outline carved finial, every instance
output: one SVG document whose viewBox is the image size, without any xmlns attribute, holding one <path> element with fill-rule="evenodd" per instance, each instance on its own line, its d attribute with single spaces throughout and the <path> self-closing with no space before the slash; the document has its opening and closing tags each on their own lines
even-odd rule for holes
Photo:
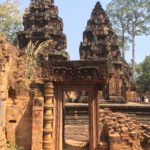
<svg viewBox="0 0 150 150">
<path fill-rule="evenodd" d="M 31 2 L 49 2 L 53 4 L 54 2 L 54 0 L 31 0 Z"/>
<path fill-rule="evenodd" d="M 102 7 L 101 3 L 98 1 L 97 2 L 95 6 L 95 9 L 101 9 Z"/>
</svg>

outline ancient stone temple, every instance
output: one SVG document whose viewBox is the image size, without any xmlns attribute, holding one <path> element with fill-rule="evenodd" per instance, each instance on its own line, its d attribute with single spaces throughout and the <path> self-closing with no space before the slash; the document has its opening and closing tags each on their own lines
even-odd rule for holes
<svg viewBox="0 0 150 150">
<path fill-rule="evenodd" d="M 50 55 L 55 55 L 57 59 L 59 59 L 57 57 L 62 56 L 62 59 L 67 59 L 68 56 L 66 52 L 65 53 L 66 45 L 66 36 L 63 32 L 63 24 L 62 20 L 58 15 L 58 10 L 57 6 L 54 5 L 54 1 L 52 0 L 42 0 L 34 1 L 36 0 L 31 0 L 31 2 L 29 8 L 25 10 L 25 15 L 24 13 L 23 19 L 24 31 L 18 33 L 18 40 L 19 48 L 24 49 L 26 48 L 29 42 L 36 43 L 36 42 L 40 43 L 47 40 L 51 40 L 51 43 L 44 52 L 45 53 L 50 57 Z"/>
<path fill-rule="evenodd" d="M 12 145 L 20 146 L 25 150 L 68 150 L 65 146 L 65 120 L 66 109 L 71 118 L 75 114 L 76 120 L 79 120 L 80 126 L 84 131 L 78 128 L 78 136 L 81 137 L 88 135 L 88 139 L 83 147 L 73 149 L 80 150 L 86 149 L 93 150 L 150 150 L 150 137 L 149 128 L 150 120 L 144 119 L 140 122 L 137 118 L 136 113 L 138 114 L 144 111 L 148 119 L 150 115 L 149 110 L 150 106 L 146 106 L 129 107 L 127 102 L 136 96 L 135 93 L 136 87 L 130 78 L 131 74 L 129 66 L 121 56 L 117 43 L 117 37 L 113 31 L 112 27 L 107 15 L 99 2 L 97 2 L 87 23 L 87 27 L 83 33 L 83 41 L 80 45 L 80 61 L 74 61 L 68 60 L 68 54 L 66 51 L 66 37 L 63 31 L 63 24 L 62 20 L 58 15 L 58 9 L 54 4 L 54 0 L 31 0 L 29 8 L 25 10 L 23 18 L 24 31 L 17 32 L 18 49 L 10 44 L 0 36 L 0 72 L 2 88 L 0 86 L 0 113 L 2 113 L 0 121 L 0 149 L 6 149 L 6 140 Z M 86 104 L 77 104 L 65 106 L 65 94 L 71 91 L 75 93 L 80 93 L 81 97 L 78 101 L 86 102 Z M 113 106 L 114 111 L 118 110 L 122 113 L 114 113 L 107 109 L 99 111 L 99 107 L 107 108 Z M 84 116 L 86 114 L 89 121 L 84 120 L 80 122 L 78 115 L 81 111 Z M 32 76 L 32 78 L 27 78 L 26 74 L 27 70 Z M 30 68 L 27 67 L 29 56 L 31 61 Z M 72 133 L 73 128 L 71 125 L 71 130 L 66 133 Z M 83 124 L 88 127 L 85 131 L 83 127 Z M 69 118 L 69 123 L 74 121 Z M 28 54 L 28 49 L 30 51 L 32 55 Z M 114 107 L 117 103 L 117 110 Z M 88 134 L 82 133 L 87 131 Z M 134 118 L 132 120 L 129 115 Z M 106 105 L 102 104 L 105 101 Z M 124 112 L 130 115 L 123 114 Z"/>
<path fill-rule="evenodd" d="M 92 12 L 91 17 L 88 21 L 87 24 L 85 31 L 83 33 L 83 42 L 81 42 L 80 47 L 80 56 L 81 60 L 99 60 L 107 58 L 108 61 L 111 66 L 112 75 L 110 75 L 110 79 L 109 79 L 108 83 L 103 91 L 103 97 L 112 101 L 113 102 L 125 102 L 128 98 L 127 88 L 130 92 L 131 91 L 130 87 L 131 83 L 130 79 L 131 73 L 129 66 L 121 56 L 118 45 L 117 44 L 117 37 L 115 33 L 113 31 L 111 23 L 110 23 L 107 15 L 103 9 L 100 3 L 101 2 L 97 2 Z"/>
<path fill-rule="evenodd" d="M 99 60 L 102 58 L 107 58 L 111 60 L 116 56 L 119 52 L 117 44 L 117 38 L 113 31 L 112 27 L 109 21 L 108 17 L 104 11 L 100 3 L 98 1 L 93 10 L 91 16 L 92 17 L 88 20 L 86 28 L 83 34 L 83 42 L 81 42 L 80 49 L 80 56 L 81 60 Z M 113 56 L 112 53 L 114 51 L 116 52 Z"/>
</svg>

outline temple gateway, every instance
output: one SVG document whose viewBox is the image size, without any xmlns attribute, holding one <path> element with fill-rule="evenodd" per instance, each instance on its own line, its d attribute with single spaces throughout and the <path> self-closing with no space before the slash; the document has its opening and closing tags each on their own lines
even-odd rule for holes
<svg viewBox="0 0 150 150">
<path fill-rule="evenodd" d="M 136 98 L 136 86 L 131 78 L 131 71 L 129 66 L 126 61 L 122 58 L 117 43 L 117 36 L 114 32 L 111 24 L 107 15 L 99 2 L 97 2 L 91 14 L 91 16 L 83 33 L 83 40 L 79 45 L 80 60 L 76 61 L 69 60 L 69 55 L 66 50 L 67 44 L 67 40 L 66 36 L 63 32 L 63 21 L 58 15 L 58 7 L 54 5 L 54 0 L 31 0 L 30 6 L 25 11 L 23 18 L 24 31 L 17 32 L 17 42 L 18 48 L 10 45 L 2 35 L 1 37 L 0 48 L 7 53 L 3 59 L 3 74 L 7 75 L 8 79 L 3 79 L 7 85 L 3 84 L 3 89 L 0 90 L 1 94 L 2 104 L 5 108 L 2 124 L 5 134 L 0 141 L 0 148 L 6 149 L 5 141 L 21 146 L 25 150 L 116 150 L 150 150 L 150 132 L 149 128 L 150 120 L 140 126 L 136 114 L 145 114 L 150 116 L 149 107 L 142 106 L 132 107 L 129 109 L 128 102 Z M 9 54 L 13 48 L 14 50 L 12 55 Z M 101 108 L 111 108 L 109 109 L 100 109 Z M 132 115 L 122 114 L 125 113 Z"/>
</svg>

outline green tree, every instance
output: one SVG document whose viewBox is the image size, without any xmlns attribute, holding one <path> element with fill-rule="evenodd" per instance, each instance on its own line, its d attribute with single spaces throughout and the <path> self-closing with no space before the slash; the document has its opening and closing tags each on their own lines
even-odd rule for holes
<svg viewBox="0 0 150 150">
<path fill-rule="evenodd" d="M 124 40 L 126 36 L 131 40 L 132 46 L 132 68 L 133 78 L 135 74 L 135 40 L 136 36 L 147 35 L 149 34 L 150 30 L 150 0 L 112 0 L 107 6 L 107 10 L 109 17 L 110 15 L 111 20 L 115 20 L 111 23 L 115 24 L 114 27 L 115 28 L 119 28 L 116 30 L 120 30 L 122 34 L 119 35 L 121 35 L 123 40 L 122 39 L 123 45 L 126 41 Z"/>
<path fill-rule="evenodd" d="M 4 33 L 7 37 L 9 42 L 13 43 L 16 36 L 16 32 L 20 31 L 22 28 L 22 20 L 21 13 L 18 8 L 18 2 L 14 0 L 6 0 L 6 1 L 0 4 L 0 32 Z"/>
<path fill-rule="evenodd" d="M 146 56 L 145 60 L 141 63 L 137 65 L 136 64 L 137 79 L 136 81 L 138 85 L 139 89 L 139 91 L 144 92 L 150 89 L 150 56 Z"/>
<path fill-rule="evenodd" d="M 119 6 L 120 8 L 120 3 L 113 1 L 109 3 L 106 8 L 106 11 L 113 26 L 113 28 L 115 31 L 118 37 L 118 45 L 122 54 L 123 59 L 125 55 L 125 51 L 129 49 L 129 38 L 126 32 L 126 28 L 125 17 L 126 14 L 124 12 L 124 8 L 123 8 L 118 11 Z"/>
<path fill-rule="evenodd" d="M 32 81 L 35 77 L 35 73 L 34 71 L 36 70 L 34 70 L 37 65 L 38 59 L 38 55 L 42 52 L 45 47 L 46 45 L 47 47 L 48 41 L 46 41 L 40 44 L 38 42 L 34 44 L 30 41 L 26 49 L 26 56 L 27 54 L 26 61 L 25 72 L 25 76 L 30 82 L 30 80 Z"/>
</svg>

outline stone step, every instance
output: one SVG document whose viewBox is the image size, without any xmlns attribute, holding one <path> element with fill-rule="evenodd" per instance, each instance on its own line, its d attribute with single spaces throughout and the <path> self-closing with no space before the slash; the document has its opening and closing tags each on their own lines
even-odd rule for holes
<svg viewBox="0 0 150 150">
<path fill-rule="evenodd" d="M 85 118 L 89 118 L 89 116 L 87 115 L 68 115 L 70 116 L 66 115 L 65 114 L 65 118 L 69 118 L 67 119 L 72 118 L 77 118 L 78 119 L 79 118 L 84 119 Z"/>
<path fill-rule="evenodd" d="M 76 121 L 78 120 L 78 122 L 80 122 L 79 120 L 82 120 L 85 124 L 88 123 L 88 107 L 74 107 L 72 106 L 71 108 L 69 107 L 68 106 L 65 110 L 65 119 L 68 124 L 72 123 L 71 122 L 75 124 Z M 126 113 L 131 119 L 136 120 L 140 123 L 149 125 L 150 123 L 150 112 L 146 112 L 138 111 L 133 112 L 130 110 L 127 112 Z"/>
<path fill-rule="evenodd" d="M 144 116 L 140 115 L 130 114 L 129 115 L 130 118 L 135 120 L 136 119 L 139 123 L 143 124 L 150 125 L 150 115 L 142 115 Z"/>
<path fill-rule="evenodd" d="M 64 113 L 67 115 L 74 115 L 78 114 L 83 115 L 88 115 L 88 111 L 69 111 Z"/>
</svg>

